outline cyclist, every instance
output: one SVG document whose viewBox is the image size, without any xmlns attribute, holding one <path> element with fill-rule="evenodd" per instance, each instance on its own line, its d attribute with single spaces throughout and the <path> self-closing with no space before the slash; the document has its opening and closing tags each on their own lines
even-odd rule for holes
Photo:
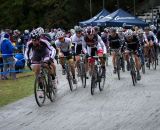
<svg viewBox="0 0 160 130">
<path fill-rule="evenodd" d="M 50 68 L 51 77 L 52 75 L 52 80 L 54 80 L 55 79 L 56 71 L 54 63 L 54 59 L 56 51 L 55 50 L 50 44 L 48 41 L 40 38 L 40 35 L 37 30 L 33 30 L 30 35 L 31 36 L 31 40 L 27 43 L 27 47 L 25 53 L 25 57 L 27 60 L 27 64 L 30 69 L 31 67 L 31 63 L 33 63 L 32 66 L 34 72 L 36 76 L 40 73 L 40 66 L 39 64 L 41 60 L 42 62 L 42 60 L 48 63 L 49 63 L 51 70 Z M 31 49 L 32 51 L 32 56 L 31 53 Z"/>
<path fill-rule="evenodd" d="M 147 57 L 148 51 L 151 46 L 151 48 L 154 47 L 156 52 L 157 48 L 158 41 L 155 34 L 151 31 L 150 32 L 150 28 L 149 27 L 145 27 L 144 32 L 145 32 L 144 35 L 144 42 L 145 40 L 144 51 L 145 57 Z M 148 62 L 147 65 L 148 67 Z"/>
<path fill-rule="evenodd" d="M 83 38 L 82 31 L 83 31 L 81 27 L 79 26 L 75 26 L 74 30 L 75 28 L 75 34 L 71 37 L 73 46 L 73 51 L 76 56 L 76 66 L 80 65 L 79 64 L 80 58 L 79 54 L 83 53 L 82 52 L 82 42 Z"/>
<path fill-rule="evenodd" d="M 103 56 L 106 57 L 106 48 L 104 44 L 104 43 L 99 35 L 95 34 L 95 31 L 93 27 L 87 27 L 86 30 L 84 38 L 82 44 L 83 51 L 86 55 L 86 57 L 92 56 L 95 56 L 96 54 L 101 57 Z M 102 70 L 103 74 L 101 75 L 105 76 L 105 60 L 106 59 L 100 58 L 102 66 L 103 72 Z M 89 59 L 89 67 L 91 67 L 90 69 L 92 70 L 92 64 L 93 66 L 94 59 L 91 57 Z M 103 44 L 103 49 L 102 47 Z"/>
<path fill-rule="evenodd" d="M 66 37 L 65 38 L 65 33 L 63 31 L 59 31 L 56 36 L 57 40 L 56 39 L 55 44 L 58 50 L 58 54 L 60 58 L 60 62 L 62 66 L 62 72 L 63 76 L 65 73 L 64 58 L 62 57 L 66 56 L 68 60 L 71 70 L 73 78 L 73 83 L 76 84 L 77 84 L 77 81 L 75 77 L 75 68 L 74 61 L 72 57 L 72 51 L 71 47 L 72 47 L 71 39 Z"/>
<path fill-rule="evenodd" d="M 134 35 L 132 29 L 131 31 L 130 29 L 126 31 L 125 34 L 125 39 L 126 45 L 128 50 L 125 51 L 127 64 L 128 68 L 128 71 L 130 67 L 129 62 L 129 54 L 128 49 L 130 52 L 130 50 L 134 51 L 134 55 L 136 67 L 137 73 L 137 80 L 140 80 L 141 79 L 140 70 L 141 65 L 140 62 L 139 58 L 137 52 L 138 54 L 138 49 L 140 45 L 139 46 L 139 41 L 136 35 Z"/>
<path fill-rule="evenodd" d="M 116 49 L 120 49 L 122 45 L 121 39 L 120 38 L 118 34 L 117 32 L 116 34 L 116 29 L 115 28 L 111 28 L 109 31 L 110 31 L 109 40 L 108 38 L 109 42 L 109 45 L 111 50 L 114 49 L 112 50 Z M 116 63 L 115 65 L 116 61 L 116 54 L 113 50 L 112 55 L 112 60 L 113 66 L 114 68 L 113 73 L 116 73 Z"/>
</svg>

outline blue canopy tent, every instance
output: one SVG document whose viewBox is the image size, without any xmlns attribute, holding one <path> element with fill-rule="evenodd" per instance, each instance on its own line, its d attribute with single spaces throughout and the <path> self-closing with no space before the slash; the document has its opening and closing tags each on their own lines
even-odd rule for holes
<svg viewBox="0 0 160 130">
<path fill-rule="evenodd" d="M 109 14 L 109 12 L 105 9 L 102 10 L 102 11 L 92 18 L 88 20 L 80 22 L 79 23 L 80 26 L 91 26 L 93 22 L 93 21 L 101 19 Z"/>
<path fill-rule="evenodd" d="M 141 20 L 135 17 L 121 9 L 118 9 L 118 10 L 114 12 L 109 15 L 108 15 L 103 18 L 99 20 L 94 21 L 93 24 L 93 25 L 106 26 L 117 26 L 117 27 L 129 25 L 135 25 L 143 27 L 147 26 L 148 24 Z"/>
</svg>

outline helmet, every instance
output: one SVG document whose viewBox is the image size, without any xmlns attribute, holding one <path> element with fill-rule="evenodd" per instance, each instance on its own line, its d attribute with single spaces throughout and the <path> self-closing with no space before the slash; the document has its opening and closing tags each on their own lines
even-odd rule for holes
<svg viewBox="0 0 160 130">
<path fill-rule="evenodd" d="M 36 30 L 38 31 L 39 35 L 43 34 L 44 33 L 44 29 L 42 27 L 38 27 Z"/>
<path fill-rule="evenodd" d="M 123 32 L 123 28 L 121 27 L 119 27 L 118 30 L 118 32 Z"/>
<path fill-rule="evenodd" d="M 32 31 L 30 35 L 32 39 L 39 39 L 40 37 L 39 33 L 36 29 Z"/>
<path fill-rule="evenodd" d="M 25 35 L 26 34 L 29 34 L 29 30 L 24 30 Z"/>
<path fill-rule="evenodd" d="M 94 30 L 97 32 L 101 31 L 99 30 L 101 29 L 97 26 L 94 26 Z"/>
<path fill-rule="evenodd" d="M 56 35 L 57 40 L 58 39 L 61 38 L 65 36 L 65 33 L 62 31 L 58 31 Z"/>
<path fill-rule="evenodd" d="M 86 35 L 91 35 L 95 34 L 95 31 L 93 27 L 87 27 L 85 33 L 86 31 Z"/>
<path fill-rule="evenodd" d="M 139 29 L 138 32 L 138 34 L 143 34 L 145 32 L 141 29 Z"/>
<path fill-rule="evenodd" d="M 145 27 L 144 30 L 146 31 L 150 31 L 150 27 Z"/>
<path fill-rule="evenodd" d="M 153 25 L 151 25 L 150 28 L 151 30 L 155 30 L 157 28 Z"/>
<path fill-rule="evenodd" d="M 106 28 L 105 27 L 104 32 L 109 32 L 108 28 Z"/>
<path fill-rule="evenodd" d="M 74 27 L 76 34 L 78 32 L 82 32 L 82 28 L 80 26 L 76 26 Z"/>
<path fill-rule="evenodd" d="M 111 32 L 115 32 L 116 34 L 116 28 L 112 27 L 111 27 L 109 31 Z"/>
<path fill-rule="evenodd" d="M 76 32 L 75 31 L 74 29 L 70 29 L 71 36 L 72 35 Z"/>
<path fill-rule="evenodd" d="M 133 31 L 130 29 L 125 32 L 125 37 L 129 37 L 133 36 Z"/>
</svg>

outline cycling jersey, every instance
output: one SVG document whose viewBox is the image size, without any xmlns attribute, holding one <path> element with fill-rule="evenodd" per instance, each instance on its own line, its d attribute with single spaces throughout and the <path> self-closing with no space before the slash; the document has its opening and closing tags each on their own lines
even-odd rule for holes
<svg viewBox="0 0 160 130">
<path fill-rule="evenodd" d="M 47 40 L 40 39 L 40 44 L 36 46 L 34 46 L 32 40 L 31 40 L 27 43 L 27 47 L 25 53 L 25 58 L 27 59 L 31 59 L 34 63 L 34 61 L 38 62 L 45 59 L 50 58 L 54 59 L 56 52 L 56 51 L 50 44 Z M 32 55 L 30 58 L 30 53 L 32 49 Z"/>
<path fill-rule="evenodd" d="M 60 42 L 58 38 L 55 42 L 56 47 L 59 48 L 60 48 L 61 52 L 67 52 L 71 51 L 71 47 L 72 43 L 71 45 L 71 39 L 70 38 L 66 38 L 65 36 L 64 41 L 65 42 Z"/>
<path fill-rule="evenodd" d="M 158 41 L 155 34 L 151 31 L 149 31 L 149 34 L 144 33 L 144 37 L 145 41 L 149 41 L 152 40 L 154 44 L 155 43 L 158 43 Z"/>
<path fill-rule="evenodd" d="M 76 54 L 77 55 L 81 54 L 82 48 L 82 44 L 83 36 L 79 37 L 78 38 L 76 34 L 74 34 L 71 38 L 72 40 L 73 45 L 74 43 L 74 51 Z"/>
<path fill-rule="evenodd" d="M 133 35 L 133 39 L 130 41 L 129 42 L 126 38 L 125 41 L 127 44 L 128 49 L 131 50 L 136 51 L 139 47 L 139 41 L 137 37 L 138 36 Z"/>
<path fill-rule="evenodd" d="M 110 49 L 116 49 L 120 48 L 122 43 L 121 42 L 120 38 L 119 37 L 117 33 L 115 37 L 114 37 L 110 35 L 109 36 L 109 40 L 108 38 L 109 42 L 109 46 L 112 48 Z"/>
<path fill-rule="evenodd" d="M 82 43 L 83 52 L 86 54 L 87 52 L 90 56 L 94 56 L 96 52 L 96 51 L 101 50 L 102 50 L 102 43 L 104 47 L 105 47 L 104 43 L 101 42 L 103 42 L 101 38 L 99 37 L 101 36 L 95 35 L 94 35 L 93 39 L 90 39 L 86 36 L 83 38 Z M 103 51 L 103 53 L 106 53 L 106 47 Z"/>
</svg>

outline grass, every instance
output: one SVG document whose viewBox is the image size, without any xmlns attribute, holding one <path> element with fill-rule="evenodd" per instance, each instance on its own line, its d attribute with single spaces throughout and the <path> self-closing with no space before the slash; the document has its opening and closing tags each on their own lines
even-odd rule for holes
<svg viewBox="0 0 160 130">
<path fill-rule="evenodd" d="M 1 107 L 10 103 L 16 101 L 20 99 L 28 96 L 32 94 L 33 94 L 34 81 L 34 77 L 32 72 L 29 72 L 25 73 L 17 74 L 17 80 L 0 80 L 0 107 Z"/>
</svg>

